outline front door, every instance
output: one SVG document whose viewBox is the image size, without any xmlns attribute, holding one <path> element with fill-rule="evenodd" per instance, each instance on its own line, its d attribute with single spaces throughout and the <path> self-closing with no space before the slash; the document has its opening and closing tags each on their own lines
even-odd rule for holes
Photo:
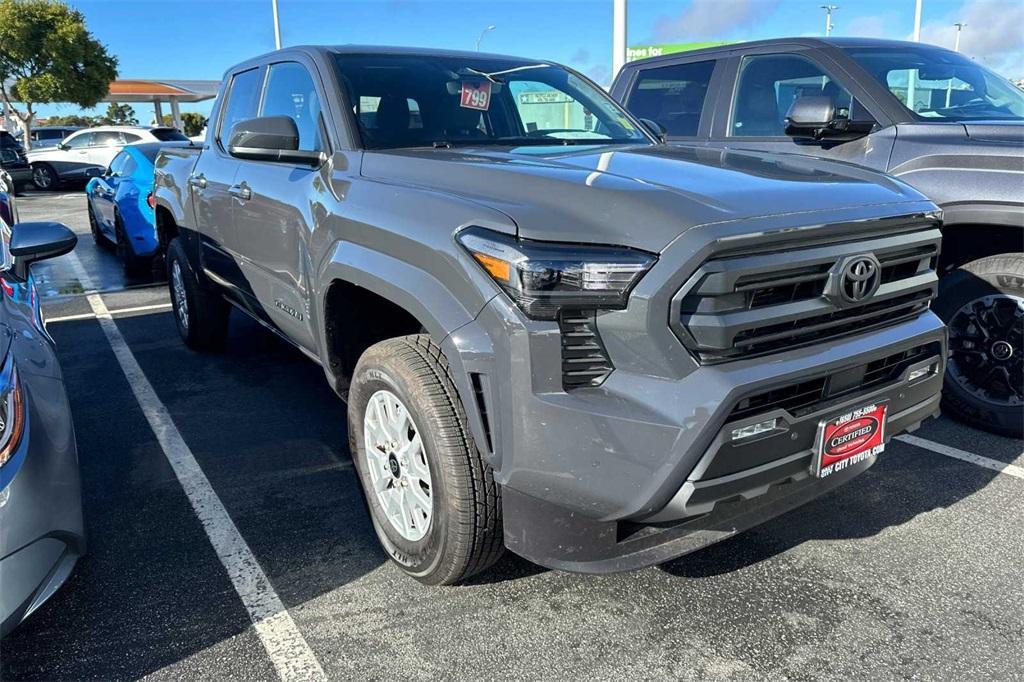
<svg viewBox="0 0 1024 682">
<path fill-rule="evenodd" d="M 784 133 L 785 117 L 796 98 L 807 96 L 826 96 L 831 98 L 837 111 L 856 121 L 877 121 L 862 103 L 862 95 L 849 79 L 833 75 L 837 69 L 826 68 L 813 52 L 779 51 L 744 55 L 733 61 L 734 87 L 724 89 L 720 95 L 709 144 L 713 147 L 802 154 L 842 160 L 885 171 L 895 138 L 895 128 L 877 125 L 875 132 L 853 141 L 837 145 L 824 145 L 798 143 Z"/>
<path fill-rule="evenodd" d="M 287 337 L 312 352 L 316 352 L 315 332 L 311 318 L 313 293 L 310 288 L 312 277 L 308 245 L 315 222 L 314 210 L 321 202 L 316 200 L 317 193 L 327 192 L 320 170 L 309 166 L 241 160 L 232 190 L 234 205 L 234 227 L 230 239 L 230 249 L 237 259 L 251 299 L 250 306 L 266 320 L 283 331 Z M 259 116 L 288 116 L 294 120 L 299 133 L 299 150 L 327 152 L 320 114 L 321 98 L 312 76 L 306 65 L 295 62 L 282 62 L 270 65 Z"/>
</svg>

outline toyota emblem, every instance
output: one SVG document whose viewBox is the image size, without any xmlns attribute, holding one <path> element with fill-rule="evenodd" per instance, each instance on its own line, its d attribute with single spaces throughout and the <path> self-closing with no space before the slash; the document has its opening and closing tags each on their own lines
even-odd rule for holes
<svg viewBox="0 0 1024 682">
<path fill-rule="evenodd" d="M 872 297 L 879 288 L 881 276 L 881 268 L 877 259 L 872 254 L 863 254 L 848 257 L 839 261 L 833 269 L 828 292 L 829 298 L 840 305 L 847 305 L 860 303 Z"/>
</svg>

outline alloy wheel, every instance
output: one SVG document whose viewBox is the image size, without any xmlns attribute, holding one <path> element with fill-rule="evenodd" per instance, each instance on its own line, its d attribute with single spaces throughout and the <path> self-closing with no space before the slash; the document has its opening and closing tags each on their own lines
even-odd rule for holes
<svg viewBox="0 0 1024 682">
<path fill-rule="evenodd" d="M 959 385 L 981 400 L 999 406 L 1014 406 L 1024 404 L 1024 298 L 1003 294 L 979 297 L 963 305 L 949 320 L 950 360 L 948 372 Z"/>
<path fill-rule="evenodd" d="M 54 182 L 53 173 L 45 166 L 37 166 L 32 169 L 33 184 L 40 190 L 47 190 L 51 188 Z"/>
<path fill-rule="evenodd" d="M 176 260 L 172 262 L 171 271 L 171 285 L 174 298 L 174 307 L 180 324 L 183 330 L 187 333 L 189 328 L 188 315 L 188 305 L 181 267 L 179 262 Z"/>
<path fill-rule="evenodd" d="M 420 432 L 406 406 L 396 395 L 387 390 L 379 390 L 369 398 L 363 421 L 366 463 L 375 496 L 391 526 L 406 540 L 414 542 L 423 538 L 429 529 L 432 516 L 433 491 L 430 470 Z"/>
</svg>

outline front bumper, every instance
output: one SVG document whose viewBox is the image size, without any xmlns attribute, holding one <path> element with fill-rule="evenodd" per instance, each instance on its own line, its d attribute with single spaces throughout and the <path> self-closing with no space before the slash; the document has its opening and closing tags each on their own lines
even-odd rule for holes
<svg viewBox="0 0 1024 682">
<path fill-rule="evenodd" d="M 445 339 L 445 354 L 460 371 L 456 374 L 478 446 L 494 468 L 496 481 L 502 485 L 506 546 L 536 563 L 565 570 L 608 572 L 638 568 L 690 552 L 805 503 L 869 468 L 874 457 L 824 480 L 808 476 L 814 439 L 819 421 L 879 399 L 889 400 L 888 439 L 938 412 L 946 345 L 945 328 L 931 312 L 878 331 L 757 358 L 702 367 L 676 380 L 616 369 L 601 386 L 565 392 L 561 388 L 558 327 L 525 321 L 501 296 L 490 302 L 475 322 Z M 933 350 L 934 373 L 907 385 L 907 371 L 867 391 L 851 390 L 797 415 L 781 411 L 749 414 L 731 422 L 735 407 L 747 396 L 819 377 L 837 375 L 900 352 L 926 347 Z M 725 441 L 732 428 L 777 415 L 785 428 L 741 451 Z"/>
<path fill-rule="evenodd" d="M 5 168 L 6 171 L 10 176 L 16 187 L 20 188 L 26 184 L 30 183 L 32 179 L 32 173 L 31 168 L 27 167 L 21 168 Z"/>
</svg>

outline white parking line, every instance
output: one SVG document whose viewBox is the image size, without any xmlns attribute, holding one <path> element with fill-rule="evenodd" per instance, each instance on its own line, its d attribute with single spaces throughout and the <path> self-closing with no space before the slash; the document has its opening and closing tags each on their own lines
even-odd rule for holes
<svg viewBox="0 0 1024 682">
<path fill-rule="evenodd" d="M 113 316 L 138 312 L 143 312 L 155 310 L 166 310 L 172 308 L 172 303 L 165 303 L 108 310 L 108 313 Z M 54 323 L 97 318 L 96 312 L 85 313 L 72 315 L 51 317 L 46 318 L 46 323 Z M 88 295 L 96 295 L 91 293 Z"/>
<path fill-rule="evenodd" d="M 1024 479 L 1024 468 L 1016 465 L 1003 462 L 939 443 L 934 442 L 912 435 L 907 434 L 897 436 L 893 439 L 924 449 L 964 461 L 1014 477 Z"/>
<path fill-rule="evenodd" d="M 248 612 L 257 633 L 282 681 L 327 680 L 324 671 L 217 495 L 128 346 L 101 297 L 93 292 L 87 299 L 104 332 L 142 410 L 240 598 Z M 76 254 L 69 254 L 71 267 L 85 288 L 90 290 L 89 277 Z"/>
</svg>

